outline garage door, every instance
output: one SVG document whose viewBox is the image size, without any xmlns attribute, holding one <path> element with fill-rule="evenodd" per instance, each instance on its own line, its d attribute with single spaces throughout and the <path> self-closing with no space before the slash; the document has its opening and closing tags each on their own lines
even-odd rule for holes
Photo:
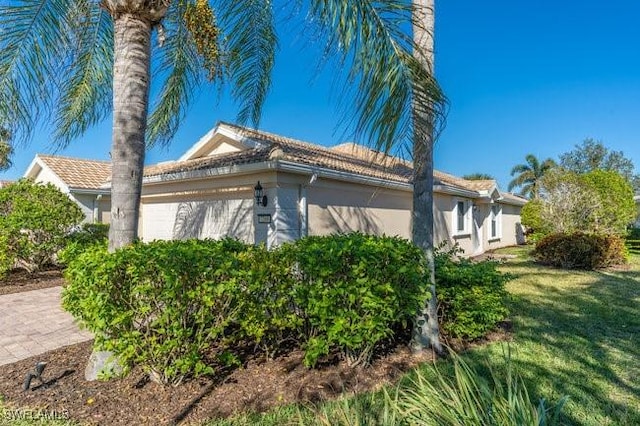
<svg viewBox="0 0 640 426">
<path fill-rule="evenodd" d="M 228 236 L 237 238 L 250 243 L 254 242 L 253 209 L 253 199 L 208 199 L 193 201 L 142 202 L 142 237 L 144 241 L 159 239 L 167 240 L 174 239 L 201 238 L 199 239 L 209 238 L 220 239 Z"/>
</svg>

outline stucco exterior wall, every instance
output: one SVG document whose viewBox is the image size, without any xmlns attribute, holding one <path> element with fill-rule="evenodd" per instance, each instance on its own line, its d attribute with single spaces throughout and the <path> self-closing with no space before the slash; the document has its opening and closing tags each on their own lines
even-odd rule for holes
<svg viewBox="0 0 640 426">
<path fill-rule="evenodd" d="M 491 250 L 497 248 L 511 246 L 523 243 L 519 236 L 522 235 L 522 228 L 520 222 L 520 215 L 521 207 L 517 206 L 499 203 L 501 207 L 501 235 L 499 239 L 487 239 L 487 249 Z M 487 237 L 489 236 L 490 224 L 489 219 L 487 219 Z"/>
<path fill-rule="evenodd" d="M 35 182 L 42 183 L 51 183 L 63 192 L 68 194 L 68 189 L 66 185 L 58 177 L 58 176 L 46 168 L 40 168 L 38 173 L 34 180 Z"/>
<path fill-rule="evenodd" d="M 384 189 L 372 186 L 358 185 L 329 180 L 320 180 L 306 189 L 308 208 L 308 235 L 326 235 L 339 232 L 345 233 L 359 231 L 364 233 L 394 235 L 410 239 L 411 233 L 411 213 L 412 194 L 407 191 Z"/>
</svg>

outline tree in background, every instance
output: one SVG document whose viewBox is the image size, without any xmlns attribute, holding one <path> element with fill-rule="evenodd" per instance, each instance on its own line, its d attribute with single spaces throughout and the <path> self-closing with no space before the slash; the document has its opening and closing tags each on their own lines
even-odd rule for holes
<svg viewBox="0 0 640 426">
<path fill-rule="evenodd" d="M 4 128 L 0 128 L 0 172 L 8 169 L 12 166 L 11 157 L 13 153 L 13 148 L 10 141 L 11 137 L 10 132 Z"/>
<path fill-rule="evenodd" d="M 586 173 L 597 170 L 607 170 L 616 172 L 624 177 L 633 187 L 636 192 L 640 192 L 640 176 L 633 173 L 635 168 L 631 159 L 625 157 L 623 152 L 610 150 L 600 141 L 595 140 L 591 138 L 586 138 L 581 145 L 576 145 L 574 150 L 568 152 L 560 155 L 560 166 L 565 169 L 577 173 Z"/>
<path fill-rule="evenodd" d="M 600 235 L 611 235 L 624 236 L 630 223 L 635 219 L 636 211 L 632 188 L 623 176 L 613 171 L 597 170 L 582 174 L 560 169 L 556 169 L 546 174 L 540 182 L 540 197 L 529 201 L 523 208 L 521 223 L 534 231 L 537 240 L 546 235 L 556 233 L 569 234 L 577 232 L 583 232 Z"/>
<path fill-rule="evenodd" d="M 476 173 L 468 174 L 463 176 L 462 178 L 466 180 L 495 180 L 495 178 L 489 174 L 477 172 Z"/>
<path fill-rule="evenodd" d="M 39 117 L 52 117 L 57 129 L 55 139 L 62 147 L 113 113 L 111 203 L 109 247 L 114 250 L 136 239 L 146 143 L 169 142 L 185 114 L 196 87 L 205 81 L 221 82 L 225 77 L 231 87 L 231 93 L 240 104 L 239 122 L 250 121 L 257 126 L 264 101 L 269 90 L 277 46 L 275 6 L 271 3 L 252 0 L 147 0 L 17 0 L 0 5 L 0 123 L 11 123 L 10 132 L 25 138 L 33 132 Z M 320 31 L 319 41 L 325 39 L 328 53 L 334 53 L 345 67 L 347 88 L 353 96 L 342 96 L 348 102 L 353 102 L 354 117 L 344 121 L 354 124 L 354 132 L 376 146 L 388 149 L 399 140 L 410 140 L 412 132 L 411 103 L 417 99 L 424 110 L 437 114 L 444 99 L 428 68 L 413 54 L 415 45 L 406 30 L 412 22 L 412 4 L 401 0 L 378 1 L 310 0 L 303 9 Z M 152 75 L 157 85 L 157 98 L 149 103 Z M 152 46 L 152 34 L 158 37 L 157 46 Z M 152 50 L 157 56 L 152 63 Z"/>
<path fill-rule="evenodd" d="M 541 178 L 550 170 L 557 165 L 552 159 L 548 158 L 541 163 L 534 154 L 528 154 L 525 158 L 526 164 L 519 164 L 513 167 L 510 174 L 516 177 L 508 184 L 508 191 L 511 191 L 515 188 L 520 188 L 519 195 L 532 199 L 538 198 L 539 194 L 539 183 Z"/>
</svg>

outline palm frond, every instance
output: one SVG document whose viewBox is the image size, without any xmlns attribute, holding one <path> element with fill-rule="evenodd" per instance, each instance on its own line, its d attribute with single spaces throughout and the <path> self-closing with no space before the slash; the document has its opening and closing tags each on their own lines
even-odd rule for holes
<svg viewBox="0 0 640 426">
<path fill-rule="evenodd" d="M 74 22 L 82 22 L 84 24 L 70 28 L 73 33 L 73 52 L 67 78 L 61 83 L 59 91 L 61 95 L 56 107 L 56 140 L 63 148 L 73 139 L 81 135 L 90 127 L 101 121 L 108 115 L 112 108 L 113 28 L 111 19 L 106 11 L 99 7 L 92 0 L 81 0 L 76 2 Z"/>
<path fill-rule="evenodd" d="M 154 82 L 160 78 L 161 91 L 158 96 L 149 119 L 147 131 L 147 140 L 149 144 L 167 144 L 176 132 L 189 107 L 196 87 L 202 83 L 204 72 L 209 73 L 210 69 L 204 66 L 205 59 L 199 55 L 191 33 L 187 27 L 185 15 L 191 3 L 178 1 L 171 4 L 164 21 L 165 42 L 158 50 L 159 57 L 157 61 L 157 67 L 154 71 Z"/>
<path fill-rule="evenodd" d="M 12 165 L 11 157 L 12 157 L 14 151 L 12 146 L 8 140 L 6 140 L 0 136 L 0 171 L 8 170 Z"/>
<path fill-rule="evenodd" d="M 0 124 L 7 127 L 13 135 L 26 140 L 34 128 L 39 116 L 50 109 L 54 101 L 55 89 L 58 79 L 58 69 L 69 45 L 68 31 L 68 23 L 64 18 L 72 15 L 68 12 L 75 7 L 75 0 L 21 0 L 4 3 L 0 8 L 0 26 L 2 33 L 0 40 Z"/>
<path fill-rule="evenodd" d="M 263 105 L 271 85 L 271 74 L 275 61 L 275 56 L 278 46 L 275 25 L 275 20 L 272 2 L 260 0 L 217 0 L 218 8 L 221 12 L 220 25 L 225 37 L 226 69 L 232 88 L 232 96 L 241 103 L 238 120 L 242 125 L 249 121 L 257 127 L 259 123 Z"/>
<path fill-rule="evenodd" d="M 512 176 L 516 174 L 517 173 L 530 172 L 531 170 L 530 166 L 525 164 L 517 164 L 519 165 L 515 165 L 511 170 L 510 175 Z"/>
<path fill-rule="evenodd" d="M 310 0 L 310 12 L 323 26 L 330 50 L 339 55 L 342 65 L 348 69 L 345 90 L 350 96 L 341 97 L 350 104 L 344 106 L 350 117 L 346 124 L 354 129 L 355 136 L 380 150 L 387 152 L 400 141 L 410 141 L 413 127 L 433 129 L 434 123 L 441 123 L 445 113 L 446 99 L 431 74 L 412 53 L 417 49 L 406 29 L 412 22 L 412 9 L 411 2 L 396 0 L 381 2 L 370 0 L 351 2 L 336 0 L 323 1 Z M 414 118 L 425 122 L 413 122 Z M 411 116 L 417 107 L 418 113 Z"/>
</svg>

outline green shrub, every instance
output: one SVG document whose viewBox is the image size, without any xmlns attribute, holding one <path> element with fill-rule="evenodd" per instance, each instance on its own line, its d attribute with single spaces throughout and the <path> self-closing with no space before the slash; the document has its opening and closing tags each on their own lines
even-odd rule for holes
<svg viewBox="0 0 640 426">
<path fill-rule="evenodd" d="M 438 292 L 439 312 L 439 318 L 442 329 L 446 334 L 452 337 L 467 339 L 474 339 L 482 336 L 492 329 L 508 315 L 508 310 L 505 303 L 507 296 L 505 285 L 511 276 L 500 273 L 497 269 L 497 261 L 488 261 L 475 262 L 464 258 L 454 260 L 455 250 L 445 252 L 437 251 L 435 258 L 436 283 Z"/>
<path fill-rule="evenodd" d="M 158 241 L 147 244 L 137 243 L 109 254 L 104 246 L 93 246 L 70 262 L 65 272 L 68 285 L 63 292 L 63 307 L 74 315 L 87 328 L 95 334 L 97 347 L 113 351 L 124 365 L 139 364 L 156 379 L 164 383 L 179 383 L 185 376 L 209 373 L 213 370 L 204 360 L 207 349 L 220 338 L 233 317 L 237 288 L 233 274 L 238 268 L 238 259 L 234 254 L 246 249 L 245 244 L 232 240 L 210 241 L 189 240 L 168 242 Z"/>
<path fill-rule="evenodd" d="M 9 269 L 14 266 L 25 269 L 30 272 L 34 272 L 53 262 L 55 254 L 64 246 L 68 232 L 80 223 L 84 217 L 79 207 L 68 197 L 51 184 L 38 184 L 26 179 L 21 180 L 0 190 L 0 251 L 4 260 L 0 260 L 0 275 L 4 274 Z"/>
<path fill-rule="evenodd" d="M 534 243 L 538 241 L 550 232 L 548 226 L 542 218 L 543 204 L 542 200 L 535 200 L 535 199 L 527 202 L 521 209 L 521 223 L 526 229 L 526 234 L 527 242 Z"/>
<path fill-rule="evenodd" d="M 539 241 L 533 253 L 534 258 L 540 263 L 567 269 L 581 269 L 592 270 L 624 263 L 626 259 L 626 251 L 623 238 L 612 235 L 599 235 L 577 232 L 570 234 L 552 234 Z"/>
<path fill-rule="evenodd" d="M 283 345 L 285 341 L 297 342 L 300 337 L 304 325 L 304 321 L 297 306 L 295 297 L 301 284 L 292 273 L 292 264 L 281 249 L 268 250 L 262 245 L 257 247 L 250 246 L 238 254 L 239 266 L 237 270 L 233 272 L 238 288 L 237 313 L 233 322 L 239 326 L 237 332 L 233 337 L 237 339 L 248 339 L 258 345 L 271 358 Z"/>
<path fill-rule="evenodd" d="M 204 352 L 211 345 L 222 347 L 224 343 L 248 342 L 260 346 L 271 355 L 287 338 L 306 350 L 305 363 L 314 365 L 319 357 L 337 349 L 353 364 L 365 362 L 376 344 L 392 335 L 395 328 L 401 324 L 408 325 L 426 297 L 424 259 L 421 251 L 405 239 L 352 234 L 327 237 L 309 237 L 270 251 L 263 246 L 253 247 L 233 240 L 138 243 L 109 254 L 104 243 L 92 246 L 69 260 L 65 275 L 69 284 L 63 294 L 63 306 L 95 334 L 99 348 L 114 351 L 125 365 L 136 362 L 164 383 L 180 381 L 184 376 L 212 372 L 204 361 Z M 229 363 L 236 359 L 232 353 L 224 352 Z"/>
<path fill-rule="evenodd" d="M 58 261 L 64 265 L 65 265 L 77 257 L 88 248 L 95 245 L 104 245 L 108 240 L 109 225 L 101 223 L 85 223 L 79 228 L 68 235 L 65 246 L 58 254 Z"/>
<path fill-rule="evenodd" d="M 306 323 L 303 339 L 305 343 L 305 364 L 314 365 L 320 357 L 335 348 L 340 350 L 347 362 L 353 365 L 367 361 L 375 345 L 393 334 L 394 327 L 409 324 L 427 296 L 424 256 L 420 249 L 406 240 L 395 237 L 379 237 L 354 233 L 350 234 L 304 238 L 282 248 L 296 266 L 297 279 L 303 284 L 296 287 L 295 298 L 297 306 Z"/>
</svg>

